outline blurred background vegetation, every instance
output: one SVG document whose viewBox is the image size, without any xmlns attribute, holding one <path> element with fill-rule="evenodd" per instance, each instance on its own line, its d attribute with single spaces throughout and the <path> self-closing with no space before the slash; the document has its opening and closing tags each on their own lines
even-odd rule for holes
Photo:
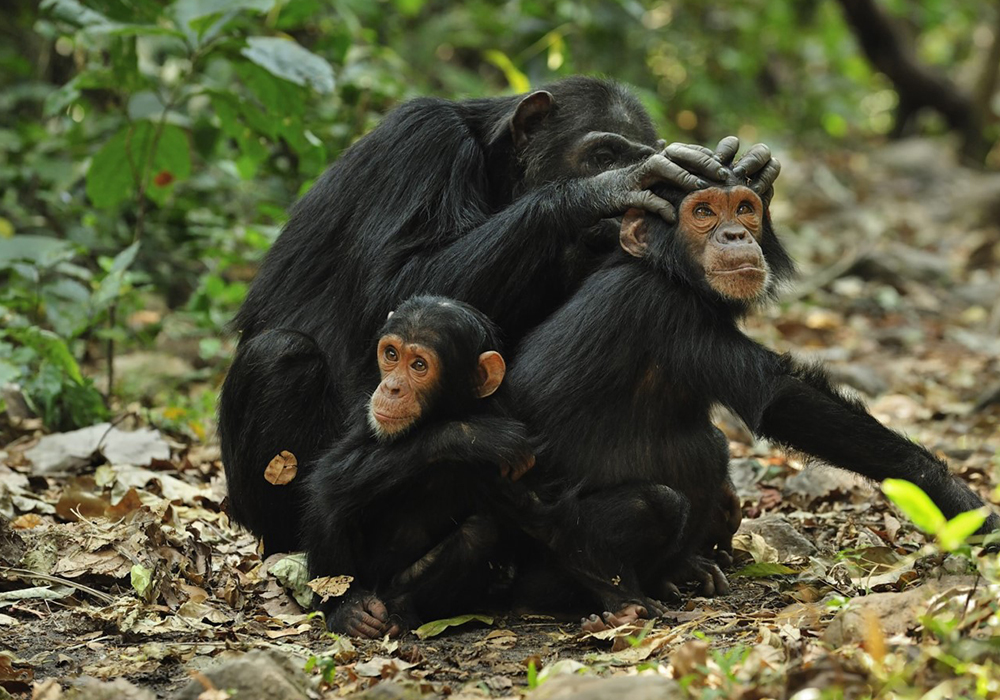
<svg viewBox="0 0 1000 700">
<path fill-rule="evenodd" d="M 279 232 L 289 206 L 339 154 L 401 100 L 424 93 L 456 98 L 521 91 L 573 72 L 606 74 L 634 85 L 667 139 L 713 143 L 727 132 L 789 152 L 862 149 L 879 140 L 917 132 L 950 138 L 966 160 L 991 169 L 999 164 L 996 91 L 1000 54 L 1000 5 L 994 0 L 614 0 L 464 0 L 294 0 L 6 0 L 0 23 L 0 374 L 4 433 L 27 418 L 54 431 L 84 425 L 122 409 L 140 412 L 155 424 L 198 440 L 210 437 L 218 383 L 232 353 L 233 338 L 225 331 L 262 256 Z"/>
</svg>

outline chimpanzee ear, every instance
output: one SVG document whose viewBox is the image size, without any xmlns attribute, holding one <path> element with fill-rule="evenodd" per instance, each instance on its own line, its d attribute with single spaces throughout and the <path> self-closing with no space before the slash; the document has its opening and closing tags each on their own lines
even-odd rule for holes
<svg viewBox="0 0 1000 700">
<path fill-rule="evenodd" d="M 520 150 L 524 148 L 530 139 L 532 132 L 542 124 L 547 117 L 554 103 L 552 94 L 543 90 L 531 93 L 522 99 L 510 121 L 510 127 L 515 149 Z"/>
<path fill-rule="evenodd" d="M 480 398 L 484 398 L 494 393 L 499 387 L 503 380 L 506 370 L 505 361 L 498 351 L 485 351 L 479 357 L 479 385 L 476 392 Z"/>
<path fill-rule="evenodd" d="M 622 219 L 620 231 L 620 245 L 626 252 L 635 257 L 640 258 L 645 256 L 648 245 L 648 236 L 645 218 L 645 212 L 636 208 L 628 209 Z"/>
</svg>

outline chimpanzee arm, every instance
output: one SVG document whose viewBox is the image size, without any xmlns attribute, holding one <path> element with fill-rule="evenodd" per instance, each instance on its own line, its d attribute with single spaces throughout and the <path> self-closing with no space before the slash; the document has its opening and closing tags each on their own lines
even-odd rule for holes
<svg viewBox="0 0 1000 700">
<path fill-rule="evenodd" d="M 502 210 L 443 245 L 413 249 L 402 242 L 396 261 L 389 265 L 398 271 L 387 276 L 394 284 L 393 298 L 403 299 L 416 291 L 448 295 L 470 302 L 508 330 L 526 313 L 535 313 L 540 300 L 553 296 L 542 292 L 558 282 L 553 266 L 561 261 L 566 246 L 575 242 L 583 232 L 606 218 L 620 215 L 632 206 L 652 211 L 670 220 L 674 219 L 673 206 L 645 189 L 656 182 L 668 181 L 683 189 L 695 189 L 709 184 L 656 152 L 638 164 L 604 172 L 594 176 L 549 183 L 524 194 Z"/>
<path fill-rule="evenodd" d="M 369 504 L 412 481 L 441 461 L 452 461 L 513 467 L 533 458 L 532 449 L 524 424 L 517 420 L 496 416 L 472 416 L 467 420 L 420 427 L 410 434 L 393 441 L 377 442 L 373 440 L 345 454 L 336 448 L 321 460 L 314 471 L 323 475 L 317 480 L 324 495 L 322 499 L 326 516 L 342 522 Z"/>
<path fill-rule="evenodd" d="M 798 365 L 788 357 L 773 356 L 774 367 L 780 371 L 768 402 L 763 410 L 757 430 L 762 435 L 777 442 L 817 457 L 835 466 L 850 470 L 875 480 L 898 478 L 913 482 L 928 494 L 947 517 L 981 507 L 984 503 L 959 478 L 949 472 L 947 465 L 928 451 L 877 421 L 859 401 L 848 398 L 834 388 L 825 372 L 819 368 Z M 992 512 L 981 532 L 991 531 L 1000 527 L 1000 518 Z"/>
</svg>

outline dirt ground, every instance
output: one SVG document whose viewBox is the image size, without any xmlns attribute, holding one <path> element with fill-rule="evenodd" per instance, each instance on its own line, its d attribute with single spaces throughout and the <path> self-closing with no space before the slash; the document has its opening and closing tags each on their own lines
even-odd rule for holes
<svg viewBox="0 0 1000 700">
<path fill-rule="evenodd" d="M 710 600 L 687 594 L 674 611 L 642 628 L 583 635 L 574 622 L 509 616 L 461 624 L 419 640 L 412 632 L 397 640 L 358 642 L 332 636 L 289 595 L 305 583 L 301 558 L 261 560 L 250 537 L 231 526 L 222 511 L 225 489 L 217 444 L 195 444 L 150 429 L 134 416 L 52 442 L 27 422 L 6 426 L 12 442 L 0 451 L 0 697 L 100 697 L 95 689 L 70 691 L 79 678 L 124 679 L 159 698 L 173 697 L 194 677 L 203 699 L 264 697 L 265 684 L 240 690 L 213 679 L 211 667 L 259 648 L 291 661 L 286 673 L 275 660 L 258 664 L 261 673 L 274 671 L 300 690 L 285 697 L 337 697 L 367 690 L 370 698 L 449 695 L 558 697 L 556 677 L 642 675 L 680 680 L 676 697 L 785 698 L 812 686 L 832 697 L 917 697 L 933 688 L 944 697 L 996 697 L 1000 692 L 1000 590 L 997 556 L 949 555 L 925 546 L 928 540 L 869 483 L 753 440 L 730 416 L 718 419 L 731 441 L 734 477 L 745 511 L 730 595 Z M 746 323 L 749 334 L 771 348 L 826 363 L 836 378 L 864 399 L 876 417 L 930 448 L 988 500 L 997 501 L 1000 457 L 1000 176 L 959 168 L 946 144 L 912 140 L 865 153 L 835 153 L 785 162 L 773 208 L 777 229 L 801 266 L 800 278 L 778 305 Z"/>
</svg>

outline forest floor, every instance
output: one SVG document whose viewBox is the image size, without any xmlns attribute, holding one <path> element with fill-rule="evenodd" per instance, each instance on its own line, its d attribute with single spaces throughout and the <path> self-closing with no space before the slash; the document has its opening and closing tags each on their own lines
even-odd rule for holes
<svg viewBox="0 0 1000 700">
<path fill-rule="evenodd" d="M 222 510 L 225 488 L 217 445 L 168 436 L 127 416 L 120 422 L 60 436 L 42 436 L 29 421 L 7 429 L 16 439 L 0 451 L 0 697 L 68 698 L 282 698 L 335 697 L 365 692 L 367 698 L 405 698 L 426 696 L 744 698 L 785 697 L 919 697 L 933 688 L 938 697 L 1000 696 L 1000 567 L 995 556 L 940 555 L 905 517 L 863 480 L 756 442 L 732 419 L 719 418 L 731 441 L 734 478 L 745 510 L 729 597 L 689 597 L 643 628 L 582 635 L 576 623 L 510 616 L 480 619 L 395 640 L 360 642 L 331 636 L 287 592 L 303 585 L 302 558 L 276 557 L 263 563 L 250 536 L 230 526 Z M 866 153 L 836 153 L 785 163 L 773 209 L 777 228 L 802 268 L 799 280 L 775 307 L 747 323 L 748 332 L 769 347 L 826 363 L 836 378 L 865 399 L 876 417 L 939 454 L 984 497 L 997 503 L 1000 459 L 1000 176 L 959 168 L 945 144 L 912 140 Z"/>
</svg>

